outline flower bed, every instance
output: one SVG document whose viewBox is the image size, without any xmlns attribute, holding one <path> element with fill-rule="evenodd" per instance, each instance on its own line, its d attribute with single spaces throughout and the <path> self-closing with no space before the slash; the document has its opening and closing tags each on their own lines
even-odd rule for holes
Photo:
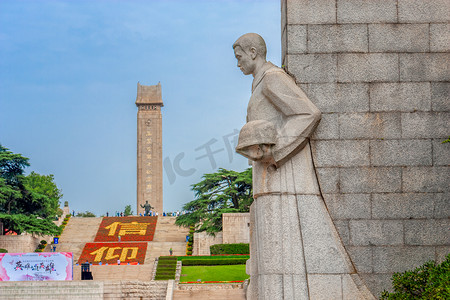
<svg viewBox="0 0 450 300">
<path fill-rule="evenodd" d="M 120 259 L 122 265 L 127 263 L 134 264 L 136 263 L 143 264 L 144 262 L 147 249 L 147 243 L 125 242 L 119 243 L 86 243 L 86 244 L 78 261 L 79 263 L 83 263 L 87 261 L 90 263 L 97 264 L 101 263 L 104 264 L 117 264 L 117 260 Z"/>
<path fill-rule="evenodd" d="M 143 217 L 104 217 L 100 225 L 96 236 L 93 242 L 115 242 L 119 241 L 119 235 L 122 242 L 131 241 L 152 241 L 154 236 L 157 220 L 157 216 L 147 216 Z"/>
</svg>

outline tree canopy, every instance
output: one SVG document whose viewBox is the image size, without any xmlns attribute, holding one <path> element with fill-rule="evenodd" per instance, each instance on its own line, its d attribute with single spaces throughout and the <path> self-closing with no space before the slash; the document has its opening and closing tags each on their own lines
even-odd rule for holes
<svg viewBox="0 0 450 300">
<path fill-rule="evenodd" d="M 131 205 L 126 205 L 124 211 L 124 216 L 128 216 L 133 215 L 133 211 L 132 210 Z"/>
<path fill-rule="evenodd" d="M 28 176 L 23 176 L 25 167 L 29 166 L 29 159 L 20 154 L 16 154 L 10 151 L 6 148 L 0 145 L 0 219 L 4 224 L 4 232 L 13 231 L 19 234 L 26 232 L 36 234 L 58 234 L 58 227 L 52 222 L 57 215 L 60 214 L 59 203 L 62 194 L 55 184 L 53 175 L 42 175 L 32 172 Z"/>
<path fill-rule="evenodd" d="M 76 215 L 76 217 L 95 217 L 97 216 L 93 213 L 89 211 L 84 211 L 86 212 L 78 212 Z"/>
<path fill-rule="evenodd" d="M 227 213 L 248 212 L 253 201 L 252 192 L 252 170 L 249 168 L 242 172 L 238 172 L 221 168 L 216 173 L 204 174 L 200 182 L 192 185 L 192 189 L 195 193 L 195 199 L 185 204 L 182 209 L 187 212 L 177 217 L 175 225 L 187 227 L 193 225 L 198 233 L 204 231 L 212 235 L 222 230 L 222 214 Z"/>
</svg>

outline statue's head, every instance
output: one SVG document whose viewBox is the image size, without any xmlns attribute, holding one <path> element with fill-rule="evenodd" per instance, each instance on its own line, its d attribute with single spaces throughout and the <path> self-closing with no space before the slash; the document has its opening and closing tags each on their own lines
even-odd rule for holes
<svg viewBox="0 0 450 300">
<path fill-rule="evenodd" d="M 146 204 L 148 204 L 148 201 L 146 201 Z"/>
<path fill-rule="evenodd" d="M 235 56 L 238 61 L 238 66 L 245 75 L 254 74 L 256 66 L 258 61 L 266 61 L 266 45 L 264 39 L 259 35 L 255 33 L 247 33 L 238 38 L 233 45 Z"/>
</svg>

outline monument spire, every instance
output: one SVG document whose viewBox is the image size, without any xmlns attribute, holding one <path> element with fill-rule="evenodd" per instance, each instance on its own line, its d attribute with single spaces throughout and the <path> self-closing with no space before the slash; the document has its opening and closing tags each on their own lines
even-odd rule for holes
<svg viewBox="0 0 450 300">
<path fill-rule="evenodd" d="M 144 205 L 147 200 L 154 208 L 154 211 L 161 214 L 163 210 L 163 204 L 162 161 L 162 121 L 161 108 L 163 104 L 161 93 L 161 84 L 150 86 L 141 85 L 138 81 L 137 88 L 136 106 L 138 107 L 137 118 L 137 210 L 137 214 L 144 214 L 144 210 L 141 205 Z"/>
</svg>

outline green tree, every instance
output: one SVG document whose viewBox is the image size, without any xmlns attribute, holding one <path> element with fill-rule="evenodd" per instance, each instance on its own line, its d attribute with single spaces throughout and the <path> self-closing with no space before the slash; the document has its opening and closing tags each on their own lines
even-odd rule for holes
<svg viewBox="0 0 450 300">
<path fill-rule="evenodd" d="M 380 299 L 384 300 L 423 299 L 450 299 L 450 254 L 448 254 L 445 260 L 440 264 L 438 264 L 434 261 L 430 261 L 412 271 L 406 271 L 402 273 L 394 273 L 392 280 L 393 292 L 383 291 Z"/>
<path fill-rule="evenodd" d="M 182 209 L 188 212 L 177 217 L 175 224 L 186 227 L 194 225 L 197 232 L 205 231 L 212 235 L 222 230 L 222 213 L 248 212 L 253 201 L 252 192 L 252 170 L 249 168 L 242 172 L 233 171 L 220 168 L 216 173 L 207 174 L 203 175 L 201 182 L 192 185 L 192 189 L 195 193 L 195 199 L 185 204 Z"/>
<path fill-rule="evenodd" d="M 31 198 L 36 202 L 40 203 L 40 207 L 36 207 L 34 211 L 38 213 L 41 216 L 45 217 L 49 217 L 62 214 L 59 208 L 60 204 L 60 200 L 63 196 L 61 191 L 54 182 L 54 175 L 42 175 L 32 172 L 25 177 L 24 183 L 25 187 L 31 194 Z"/>
<path fill-rule="evenodd" d="M 131 205 L 126 205 L 124 211 L 124 215 L 126 216 L 133 215 L 133 212 L 131 208 Z"/>
<path fill-rule="evenodd" d="M 25 232 L 39 234 L 53 234 L 57 233 L 58 228 L 52 221 L 58 213 L 59 203 L 59 199 L 63 196 L 53 181 L 53 175 L 40 175 L 33 172 L 27 176 L 23 175 L 25 167 L 29 166 L 28 158 L 10 151 L 6 148 L 0 145 L 0 218 L 4 225 L 4 232 L 13 231 L 19 234 Z"/>
<path fill-rule="evenodd" d="M 78 212 L 76 215 L 76 217 L 95 217 L 97 216 L 93 213 L 89 211 L 84 211 L 86 212 Z"/>
</svg>

